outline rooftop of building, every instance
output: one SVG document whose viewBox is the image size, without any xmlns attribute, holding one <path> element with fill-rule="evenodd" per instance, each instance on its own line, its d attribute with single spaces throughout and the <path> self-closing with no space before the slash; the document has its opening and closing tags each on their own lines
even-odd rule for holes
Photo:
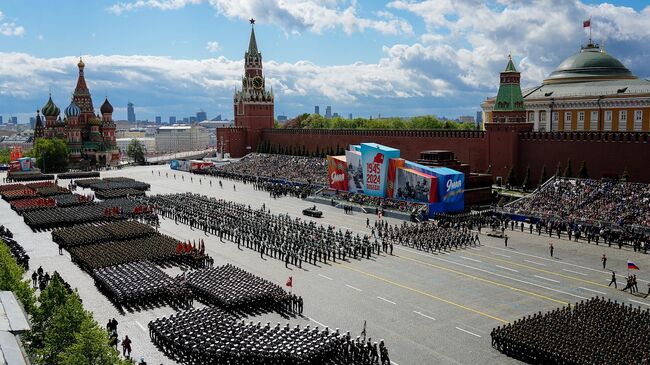
<svg viewBox="0 0 650 365">
<path fill-rule="evenodd" d="M 566 59 L 544 80 L 544 84 L 561 83 L 568 83 L 601 80 L 624 79 L 636 79 L 637 77 L 617 59 L 595 44 L 589 43 L 588 45 L 581 47 L 580 51 L 572 55 Z"/>
</svg>

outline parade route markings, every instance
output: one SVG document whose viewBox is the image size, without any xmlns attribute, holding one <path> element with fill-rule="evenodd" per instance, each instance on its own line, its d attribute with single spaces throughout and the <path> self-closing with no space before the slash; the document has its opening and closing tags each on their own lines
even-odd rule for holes
<svg viewBox="0 0 650 365">
<path fill-rule="evenodd" d="M 469 334 L 477 337 L 481 338 L 481 336 L 477 334 L 466 330 L 459 327 L 454 327 L 458 330 Z"/>
<path fill-rule="evenodd" d="M 377 298 L 383 301 L 387 302 L 391 304 L 396 305 L 396 303 L 385 298 L 378 296 L 377 297 Z"/>
<path fill-rule="evenodd" d="M 333 279 L 329 277 L 322 274 L 318 274 L 318 276 L 322 277 L 328 280 L 332 281 Z"/>
<path fill-rule="evenodd" d="M 435 321 L 436 319 L 433 317 L 427 315 L 421 312 L 417 311 L 412 311 L 415 313 L 421 316 Z"/>
<path fill-rule="evenodd" d="M 540 279 L 556 283 L 560 283 L 560 281 L 544 277 L 536 275 L 534 275 L 534 277 Z"/>
<path fill-rule="evenodd" d="M 561 269 L 564 271 L 580 275 L 584 276 L 588 276 L 587 274 L 578 272 L 577 271 L 573 271 L 568 269 Z"/>
<path fill-rule="evenodd" d="M 498 265 L 495 265 L 496 267 L 506 270 L 513 272 L 517 272 L 518 273 L 519 271 L 514 269 Z"/>
<path fill-rule="evenodd" d="M 524 261 L 529 263 L 541 266 L 546 266 L 546 264 L 541 263 L 529 260 L 527 260 L 525 259 Z"/>
<path fill-rule="evenodd" d="M 503 323 L 508 323 L 509 321 L 503 319 L 498 317 L 481 311 L 458 303 L 452 301 L 441 297 L 436 296 L 418 289 L 413 288 L 382 277 L 371 273 L 366 272 L 345 264 L 340 264 L 340 266 L 347 269 L 358 273 L 363 275 L 383 282 L 395 286 L 402 288 L 421 295 L 456 307 Z"/>
<path fill-rule="evenodd" d="M 580 289 L 592 292 L 598 293 L 603 295 L 607 295 L 605 294 L 607 293 L 599 291 L 583 287 L 577 287 Z"/>
<path fill-rule="evenodd" d="M 323 327 L 324 328 L 329 327 L 327 326 L 326 326 L 323 324 L 317 321 L 310 317 L 308 317 L 309 320 Z"/>
<path fill-rule="evenodd" d="M 483 282 L 505 288 L 518 292 L 564 305 L 568 304 L 568 302 L 560 300 L 547 296 L 511 286 L 506 284 L 469 274 L 463 272 L 426 262 L 411 257 L 399 255 L 399 258 L 417 263 L 423 265 L 432 267 Z M 431 258 L 453 264 L 457 266 L 461 266 L 511 280 L 530 285 L 541 287 L 541 288 L 584 299 L 588 299 L 587 298 L 566 292 L 546 287 L 536 284 L 507 276 L 497 273 L 448 260 L 433 256 L 427 256 Z"/>
<path fill-rule="evenodd" d="M 648 306 L 650 306 L 650 304 L 648 303 L 643 302 L 632 299 L 628 299 L 632 302 L 639 303 L 637 304 L 642 304 Z"/>
<path fill-rule="evenodd" d="M 569 279 L 602 287 L 608 287 L 606 285 L 593 281 L 575 277 L 555 272 L 526 265 L 506 260 L 468 252 L 468 254 L 473 255 L 484 258 L 494 261 L 506 263 L 516 266 L 530 269 L 535 271 L 544 273 Z M 547 280 L 548 278 L 539 277 Z M 528 262 L 530 260 L 523 260 Z M 553 281 L 551 278 L 549 281 Z M 557 280 L 553 282 L 558 282 Z"/>
<path fill-rule="evenodd" d="M 353 286 L 346 284 L 345 283 L 346 287 L 347 287 L 359 292 L 362 292 L 362 290 Z"/>
<path fill-rule="evenodd" d="M 463 259 L 472 261 L 480 263 L 482 263 L 482 261 L 475 259 L 469 258 L 461 255 L 457 256 Z"/>
</svg>

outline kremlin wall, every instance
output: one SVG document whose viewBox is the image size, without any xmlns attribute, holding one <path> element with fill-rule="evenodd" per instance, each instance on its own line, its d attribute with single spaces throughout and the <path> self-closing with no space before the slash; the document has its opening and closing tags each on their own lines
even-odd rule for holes
<svg viewBox="0 0 650 365">
<path fill-rule="evenodd" d="M 500 77 L 499 95 L 486 99 L 482 106 L 486 122 L 484 131 L 432 130 L 342 130 L 320 129 L 273 129 L 273 94 L 266 90 L 262 68 L 262 59 L 252 30 L 248 50 L 245 55 L 245 71 L 242 80 L 242 90 L 237 90 L 234 97 L 235 127 L 219 130 L 225 141 L 225 151 L 235 158 L 256 151 L 259 143 L 303 149 L 314 151 L 370 142 L 398 148 L 405 159 L 418 160 L 422 151 L 433 150 L 448 150 L 473 173 L 491 173 L 496 182 L 499 177 L 504 181 L 512 167 L 520 180 L 530 165 L 533 185 L 539 181 L 542 168 L 546 166 L 547 176 L 553 175 L 559 162 L 563 172 L 569 158 L 576 173 L 582 161 L 586 162 L 589 176 L 593 178 L 621 176 L 626 169 L 631 181 L 650 183 L 650 135 L 648 129 L 650 114 L 650 81 L 637 78 L 618 61 L 593 44 L 588 45 L 562 63 L 541 86 L 521 92 L 519 73 L 510 59 Z M 581 102 L 573 93 L 586 90 L 595 95 Z M 621 128 L 617 120 L 630 114 L 627 128 Z M 540 98 L 545 99 L 545 103 L 540 104 Z"/>
</svg>

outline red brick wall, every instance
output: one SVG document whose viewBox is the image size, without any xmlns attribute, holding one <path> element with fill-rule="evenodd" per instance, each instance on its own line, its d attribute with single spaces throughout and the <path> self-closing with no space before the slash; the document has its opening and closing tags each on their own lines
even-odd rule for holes
<svg viewBox="0 0 650 365">
<path fill-rule="evenodd" d="M 573 174 L 577 176 L 582 161 L 586 161 L 587 169 L 590 177 L 599 178 L 604 176 L 619 175 L 627 168 L 631 181 L 650 183 L 650 133 L 616 132 L 531 132 L 519 134 L 519 153 L 518 175 L 523 178 L 527 166 L 531 165 L 531 176 L 534 183 L 539 181 L 542 166 L 546 164 L 548 177 L 555 173 L 558 161 L 562 163 L 562 173 L 567 165 L 567 158 L 571 158 Z"/>
<path fill-rule="evenodd" d="M 233 127 L 231 128 L 218 128 L 216 132 L 219 140 L 220 140 L 223 135 L 224 148 L 224 152 L 229 153 L 233 157 L 241 157 L 248 153 L 246 150 L 247 140 L 247 129 L 239 127 Z"/>
<path fill-rule="evenodd" d="M 268 141 L 273 145 L 293 146 L 293 149 L 302 149 L 303 144 L 310 151 L 326 149 L 330 147 L 334 150 L 339 146 L 345 150 L 349 144 L 357 144 L 365 142 L 373 142 L 400 149 L 403 158 L 415 161 L 420 158 L 420 151 L 441 149 L 453 151 L 459 161 L 470 164 L 472 171 L 476 170 L 483 172 L 487 170 L 488 162 L 486 151 L 487 147 L 485 132 L 481 131 L 442 131 L 420 130 L 337 130 L 315 129 L 268 129 L 262 131 L 262 141 Z"/>
</svg>

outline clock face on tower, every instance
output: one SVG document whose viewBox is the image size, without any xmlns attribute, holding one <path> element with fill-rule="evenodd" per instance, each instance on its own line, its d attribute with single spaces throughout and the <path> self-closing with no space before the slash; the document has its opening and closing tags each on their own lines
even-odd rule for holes
<svg viewBox="0 0 650 365">
<path fill-rule="evenodd" d="M 262 89 L 263 85 L 263 79 L 259 76 L 255 76 L 252 81 L 253 83 L 253 87 L 256 89 Z"/>
</svg>

